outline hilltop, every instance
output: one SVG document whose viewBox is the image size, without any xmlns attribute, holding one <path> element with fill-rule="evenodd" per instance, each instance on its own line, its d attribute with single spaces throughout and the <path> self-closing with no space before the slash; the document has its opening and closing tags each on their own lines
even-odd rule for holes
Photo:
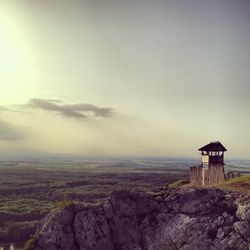
<svg viewBox="0 0 250 250">
<path fill-rule="evenodd" d="M 96 204 L 77 204 L 67 203 L 59 210 L 52 212 L 39 222 L 36 234 L 26 245 L 25 249 L 44 250 L 60 249 L 65 250 L 144 250 L 177 250 L 213 250 L 217 249 L 226 250 L 249 250 L 250 240 L 250 195 L 242 194 L 236 192 L 218 189 L 170 188 L 160 188 L 149 192 L 132 192 L 124 190 L 112 192 L 111 196 L 103 201 Z"/>
<path fill-rule="evenodd" d="M 242 176 L 228 180 L 225 181 L 215 185 L 210 186 L 209 188 L 217 188 L 217 189 L 233 191 L 241 193 L 250 195 L 250 175 L 242 175 Z M 191 186 L 189 183 L 188 179 L 181 179 L 169 185 L 169 187 L 185 189 L 191 187 Z"/>
<path fill-rule="evenodd" d="M 243 176 L 226 181 L 219 184 L 214 187 L 219 188 L 225 190 L 238 191 L 236 192 L 244 193 L 250 195 L 250 175 L 243 175 Z"/>
</svg>

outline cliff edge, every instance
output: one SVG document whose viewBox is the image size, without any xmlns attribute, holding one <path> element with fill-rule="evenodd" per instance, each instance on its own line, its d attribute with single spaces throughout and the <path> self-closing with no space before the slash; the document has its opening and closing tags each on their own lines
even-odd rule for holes
<svg viewBox="0 0 250 250">
<path fill-rule="evenodd" d="M 26 249 L 43 250 L 53 250 L 57 249 L 68 250 L 174 250 L 212 250 L 216 249 L 225 250 L 250 250 L 250 196 L 217 189 L 196 189 L 190 188 L 183 190 L 178 190 L 171 188 L 166 188 L 150 193 L 138 193 L 126 191 L 116 191 L 111 194 L 110 198 L 95 205 L 87 204 L 83 205 L 75 204 L 70 204 L 61 210 L 52 212 L 39 222 L 36 234 L 26 245 Z"/>
</svg>

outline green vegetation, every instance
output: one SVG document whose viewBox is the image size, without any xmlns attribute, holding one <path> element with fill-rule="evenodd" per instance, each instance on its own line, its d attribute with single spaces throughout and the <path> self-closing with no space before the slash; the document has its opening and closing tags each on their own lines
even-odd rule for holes
<svg viewBox="0 0 250 250">
<path fill-rule="evenodd" d="M 189 180 L 187 179 L 182 179 L 175 182 L 170 184 L 169 187 L 175 188 L 179 188 L 184 187 L 189 184 Z"/>
<path fill-rule="evenodd" d="M 219 189 L 235 191 L 246 194 L 249 194 L 250 196 L 250 175 L 242 175 L 242 176 L 228 180 L 225 181 L 219 184 L 217 184 L 210 187 L 212 188 L 219 188 Z M 189 180 L 187 179 L 182 179 L 170 184 L 169 187 L 178 188 L 185 188 L 189 186 Z"/>
<path fill-rule="evenodd" d="M 29 239 L 34 234 L 38 221 L 46 216 L 49 211 L 64 208 L 70 206 L 75 202 L 84 202 L 93 203 L 108 196 L 114 190 L 125 189 L 146 191 L 162 185 L 166 185 L 180 179 L 186 178 L 188 173 L 185 164 L 183 167 L 177 166 L 172 163 L 170 167 L 166 167 L 166 163 L 162 161 L 140 161 L 142 160 L 118 162 L 117 160 L 109 161 L 100 161 L 79 162 L 44 163 L 36 162 L 29 163 L 23 162 L 11 162 L 13 163 L 0 162 L 0 244 L 10 242 L 21 243 Z M 29 244 L 33 243 L 30 240 Z"/>
<path fill-rule="evenodd" d="M 18 222 L 10 221 L 6 221 L 2 226 L 0 229 L 0 234 L 2 243 L 3 242 L 7 242 L 11 240 L 13 242 L 21 242 L 28 237 L 33 234 L 34 234 L 37 224 L 37 221 L 28 221 Z"/>
<path fill-rule="evenodd" d="M 28 240 L 27 240 L 22 250 L 32 250 L 35 246 L 36 239 L 35 236 L 33 236 Z"/>
<path fill-rule="evenodd" d="M 223 189 L 226 190 L 230 190 L 239 192 L 243 193 L 248 194 L 250 195 L 250 175 L 245 175 L 232 179 L 228 180 L 215 186 L 217 188 Z"/>
<path fill-rule="evenodd" d="M 59 211 L 66 208 L 71 208 L 74 204 L 74 202 L 70 200 L 65 199 L 65 200 L 60 201 L 55 203 L 55 205 L 53 209 L 55 211 Z"/>
</svg>

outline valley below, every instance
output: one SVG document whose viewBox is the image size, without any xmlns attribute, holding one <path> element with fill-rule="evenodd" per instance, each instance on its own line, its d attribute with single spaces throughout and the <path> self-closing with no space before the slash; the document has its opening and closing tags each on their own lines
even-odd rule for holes
<svg viewBox="0 0 250 250">
<path fill-rule="evenodd" d="M 108 196 L 114 190 L 119 190 L 123 189 L 147 191 L 156 186 L 171 183 L 179 179 L 186 178 L 188 174 L 187 162 L 183 161 L 167 160 L 143 160 L 139 159 L 135 160 L 120 160 L 114 159 L 96 160 L 76 161 L 49 162 L 0 162 L 0 248 L 5 243 L 21 243 L 29 238 L 34 233 L 38 221 L 43 218 L 52 210 L 59 206 L 61 201 L 69 200 L 76 202 L 80 202 L 93 203 Z"/>
</svg>

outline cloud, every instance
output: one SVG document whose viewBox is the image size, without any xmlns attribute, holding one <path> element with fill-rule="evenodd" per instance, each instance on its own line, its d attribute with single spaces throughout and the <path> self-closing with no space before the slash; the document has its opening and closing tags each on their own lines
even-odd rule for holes
<svg viewBox="0 0 250 250">
<path fill-rule="evenodd" d="M 15 141 L 23 139 L 26 135 L 26 132 L 21 128 L 13 125 L 7 122 L 0 120 L 0 140 L 9 141 Z"/>
<path fill-rule="evenodd" d="M 4 106 L 0 106 L 0 112 L 5 111 L 13 111 L 8 108 Z"/>
<path fill-rule="evenodd" d="M 28 104 L 21 106 L 25 108 L 40 109 L 45 111 L 54 112 L 60 114 L 66 117 L 77 118 L 86 118 L 91 116 L 102 117 L 111 117 L 114 115 L 114 111 L 112 108 L 106 107 L 100 107 L 90 104 L 81 103 L 75 104 L 65 104 L 60 100 L 46 99 L 42 99 L 32 98 L 28 103 Z"/>
<path fill-rule="evenodd" d="M 9 106 L 0 106 L 0 112 L 8 111 L 9 112 L 25 113 L 27 113 L 27 111 L 21 110 L 20 109 L 20 105 L 11 105 Z"/>
</svg>

